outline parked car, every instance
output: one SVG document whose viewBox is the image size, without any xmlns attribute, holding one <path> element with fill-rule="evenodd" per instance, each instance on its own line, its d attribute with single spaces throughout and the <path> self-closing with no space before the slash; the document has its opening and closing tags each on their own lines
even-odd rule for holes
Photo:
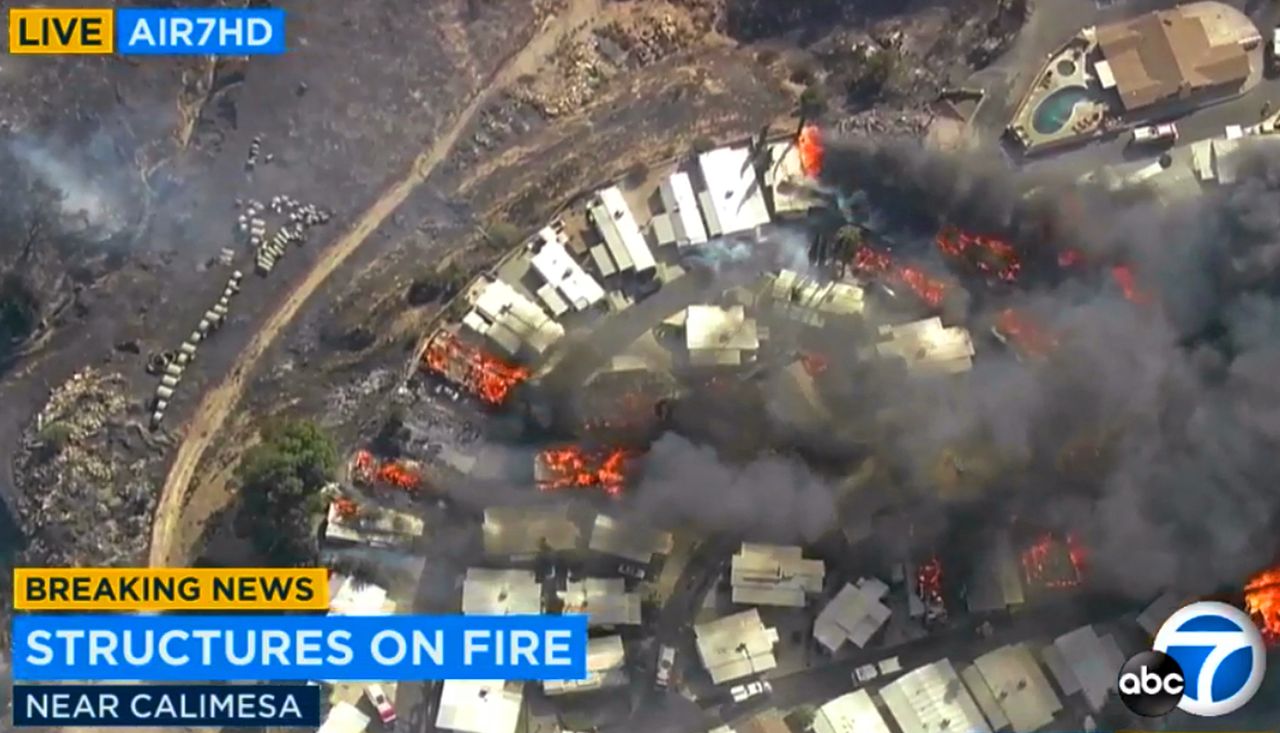
<svg viewBox="0 0 1280 733">
<path fill-rule="evenodd" d="M 1165 123 L 1160 124 L 1134 128 L 1131 141 L 1135 144 L 1152 144 L 1156 143 L 1169 144 L 1175 143 L 1180 137 L 1175 123 Z"/>
<path fill-rule="evenodd" d="M 879 673 L 875 664 L 867 664 L 859 667 L 855 670 L 854 677 L 857 683 L 865 683 L 875 679 Z"/>
<path fill-rule="evenodd" d="M 661 649 L 658 660 L 656 679 L 656 683 L 659 688 L 665 688 L 669 686 L 671 679 L 676 653 L 675 648 L 669 645 L 664 645 Z"/>
<path fill-rule="evenodd" d="M 369 701 L 375 708 L 381 720 L 384 725 L 391 725 L 397 720 L 397 714 L 394 706 L 386 695 L 381 685 L 375 684 L 366 685 L 365 692 L 366 696 Z"/>
<path fill-rule="evenodd" d="M 746 684 L 736 686 L 730 689 L 731 695 L 735 703 L 744 701 L 757 696 L 772 692 L 771 684 L 766 681 L 761 681 L 757 680 Z"/>
<path fill-rule="evenodd" d="M 895 656 L 881 661 L 878 664 L 880 674 L 887 675 L 896 673 L 902 670 L 901 662 L 899 657 Z"/>
</svg>

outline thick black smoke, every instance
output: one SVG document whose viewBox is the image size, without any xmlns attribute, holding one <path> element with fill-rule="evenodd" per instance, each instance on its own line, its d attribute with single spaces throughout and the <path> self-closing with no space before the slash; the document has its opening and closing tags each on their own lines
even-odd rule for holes
<svg viewBox="0 0 1280 733">
<path fill-rule="evenodd" d="M 1200 592 L 1239 588 L 1248 575 L 1274 561 L 1280 491 L 1280 302 L 1275 289 L 1280 234 L 1280 165 L 1259 156 L 1242 184 L 1169 206 L 1151 198 L 1099 195 L 1047 178 L 1012 173 L 993 156 L 945 156 L 912 145 L 828 142 L 823 182 L 846 191 L 862 190 L 902 241 L 920 240 L 920 257 L 936 256 L 925 240 L 944 223 L 1010 236 L 1029 262 L 1055 262 L 1058 251 L 1080 250 L 1105 273 L 1112 264 L 1127 263 L 1151 303 L 1131 303 L 1109 276 L 1076 277 L 1030 268 L 1018 290 L 970 298 L 964 313 L 948 315 L 955 325 L 967 325 L 979 341 L 996 309 L 1012 305 L 1034 317 L 1060 344 L 1050 360 L 1019 362 L 993 344 L 981 343 L 973 372 L 958 379 L 910 382 L 895 389 L 863 391 L 856 409 L 885 426 L 874 450 L 907 473 L 904 482 L 928 490 L 939 453 L 978 441 L 1010 468 L 990 480 L 991 521 L 998 524 L 1015 514 L 1080 534 L 1093 551 L 1096 578 L 1141 597 L 1165 586 Z M 636 509 L 655 520 L 692 520 L 711 529 L 733 528 L 773 540 L 806 541 L 838 526 L 836 479 L 820 477 L 796 459 L 770 456 L 745 464 L 725 461 L 711 449 L 669 436 L 657 443 L 647 460 L 645 483 L 635 494 Z M 984 532 L 954 521 L 946 528 L 951 536 Z"/>
</svg>

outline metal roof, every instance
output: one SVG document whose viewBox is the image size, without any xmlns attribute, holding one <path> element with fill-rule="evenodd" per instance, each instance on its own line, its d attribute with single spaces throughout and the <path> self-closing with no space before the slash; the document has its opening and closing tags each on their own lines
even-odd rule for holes
<svg viewBox="0 0 1280 733">
<path fill-rule="evenodd" d="M 840 591 L 823 609 L 815 620 L 813 634 L 815 639 L 830 651 L 836 652 L 847 640 L 859 648 L 863 648 L 874 634 L 888 621 L 892 611 L 881 601 L 888 588 L 878 581 L 860 581 L 860 585 L 846 584 Z"/>
<path fill-rule="evenodd" d="M 542 612 L 542 588 L 533 571 L 506 569 L 469 568 L 463 581 L 462 612 L 469 615 L 508 615 L 537 614 Z"/>
<path fill-rule="evenodd" d="M 660 187 L 660 195 L 665 209 L 668 214 L 678 247 L 685 247 L 704 243 L 708 241 L 708 235 L 698 207 L 698 201 L 688 174 L 684 172 L 676 172 L 669 176 Z"/>
<path fill-rule="evenodd" d="M 651 270 L 655 267 L 656 263 L 640 228 L 631 210 L 626 203 L 621 192 L 615 185 L 597 192 L 598 205 L 591 208 L 591 213 L 596 225 L 618 264 L 620 271 L 633 267 L 639 272 Z"/>
<path fill-rule="evenodd" d="M 848 693 L 829 701 L 818 708 L 811 727 L 814 733 L 891 733 L 890 729 L 869 693 L 864 689 Z"/>
<path fill-rule="evenodd" d="M 801 607 L 805 605 L 806 593 L 820 593 L 822 588 L 825 569 L 823 561 L 804 559 L 801 547 L 743 543 L 739 552 L 731 558 L 731 578 L 734 603 L 753 605 L 767 605 Z"/>
<path fill-rule="evenodd" d="M 771 221 L 752 160 L 751 151 L 745 147 L 732 148 L 722 148 L 699 155 L 699 167 L 707 187 L 708 199 L 717 220 L 724 234 L 732 234 L 752 230 Z"/>
<path fill-rule="evenodd" d="M 898 678 L 881 689 L 880 695 L 903 733 L 992 733 L 992 730 L 958 676 L 950 661 L 945 659 L 918 668 Z"/>
<path fill-rule="evenodd" d="M 446 680 L 443 685 L 435 724 L 439 728 L 460 733 L 514 733 L 518 726 L 523 700 L 523 683 L 498 680 Z"/>
<path fill-rule="evenodd" d="M 765 627 L 757 609 L 753 608 L 712 621 L 694 626 L 697 648 L 701 659 L 716 685 L 773 669 L 778 665 L 773 649 L 779 638 L 777 630 L 771 627 Z"/>
<path fill-rule="evenodd" d="M 625 668 L 626 658 L 622 637 L 616 635 L 590 639 L 587 644 L 586 659 L 587 675 L 583 680 L 545 681 L 543 687 L 545 693 L 552 696 L 568 693 L 590 691 L 627 684 L 628 678 Z"/>
<path fill-rule="evenodd" d="M 641 563 L 650 563 L 656 554 L 670 554 L 673 544 L 672 533 L 657 530 L 641 525 L 633 520 L 623 522 L 605 514 L 598 514 L 594 521 L 588 546 L 590 550 L 621 557 Z"/>
<path fill-rule="evenodd" d="M 594 280 L 568 252 L 552 230 L 544 229 L 542 235 L 542 246 L 531 258 L 531 264 L 547 283 L 562 295 L 565 301 L 578 311 L 584 310 L 594 305 L 603 299 L 605 295 L 603 288 Z"/>
<path fill-rule="evenodd" d="M 493 556 L 514 556 L 535 555 L 545 546 L 553 551 L 573 550 L 579 545 L 580 531 L 565 507 L 539 507 L 511 506 L 507 507 L 492 507 L 485 510 L 482 528 L 486 553 Z"/>
<path fill-rule="evenodd" d="M 687 308 L 685 322 L 686 344 L 689 351 L 716 350 L 754 351 L 760 348 L 760 340 L 755 319 L 746 318 L 744 306 L 723 307 L 711 305 L 692 305 Z"/>
<path fill-rule="evenodd" d="M 774 210 L 776 214 L 806 212 L 818 203 L 813 187 L 812 180 L 805 174 L 798 146 L 793 139 L 774 143 L 770 146 L 771 164 L 765 171 L 765 184 L 771 190 Z"/>
<path fill-rule="evenodd" d="M 940 318 L 935 317 L 900 325 L 883 325 L 878 332 L 889 339 L 877 345 L 877 351 L 881 356 L 901 358 L 905 361 L 909 370 L 919 374 L 952 374 L 967 371 L 972 368 L 972 356 L 976 354 L 969 332 L 961 327 L 944 327 Z"/>
<path fill-rule="evenodd" d="M 1091 708 L 1099 712 L 1105 704 L 1110 692 L 1116 690 L 1117 678 L 1116 670 L 1123 666 L 1125 657 L 1112 635 L 1099 636 L 1092 626 L 1083 626 L 1055 639 L 1053 648 L 1057 650 L 1070 673 L 1071 678 L 1060 685 L 1066 690 L 1070 681 L 1076 682 Z"/>
<path fill-rule="evenodd" d="M 974 665 L 1015 733 L 1031 733 L 1051 724 L 1063 707 L 1027 644 L 1008 644 L 978 657 Z"/>
<path fill-rule="evenodd" d="M 641 624 L 641 594 L 627 592 L 623 578 L 587 578 L 568 582 L 565 590 L 556 593 L 564 604 L 562 614 L 588 614 L 590 626 L 637 625 Z"/>
</svg>

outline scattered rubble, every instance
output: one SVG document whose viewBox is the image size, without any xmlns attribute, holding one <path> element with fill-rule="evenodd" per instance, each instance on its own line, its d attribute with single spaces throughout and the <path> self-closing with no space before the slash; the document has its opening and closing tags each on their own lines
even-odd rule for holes
<svg viewBox="0 0 1280 733">
<path fill-rule="evenodd" d="M 29 427 L 15 463 L 15 476 L 19 489 L 21 517 L 31 539 L 19 564 L 36 565 L 114 566 L 135 564 L 143 560 L 150 535 L 149 524 L 156 494 L 148 475 L 150 464 L 163 456 L 164 442 L 149 434 L 130 415 L 130 402 L 125 393 L 125 380 L 120 374 L 105 374 L 88 367 L 51 392 L 49 401 Z"/>
</svg>

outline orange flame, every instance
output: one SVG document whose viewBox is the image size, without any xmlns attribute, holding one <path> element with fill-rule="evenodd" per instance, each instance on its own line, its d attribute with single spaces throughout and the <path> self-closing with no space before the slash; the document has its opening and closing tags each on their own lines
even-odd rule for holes
<svg viewBox="0 0 1280 733">
<path fill-rule="evenodd" d="M 879 276 L 909 288 L 924 302 L 932 308 L 938 308 L 946 296 L 947 288 L 943 282 L 934 278 L 917 268 L 896 263 L 889 254 L 864 246 L 855 251 L 853 266 L 855 271 L 865 276 Z"/>
<path fill-rule="evenodd" d="M 340 497 L 334 501 L 335 510 L 340 518 L 347 519 L 351 519 L 358 515 L 359 510 L 357 504 L 353 501 L 345 497 Z"/>
<path fill-rule="evenodd" d="M 539 464 L 544 470 L 538 480 L 538 488 L 543 491 L 551 491 L 569 488 L 599 488 L 611 496 L 620 494 L 627 479 L 624 472 L 626 462 L 632 455 L 625 449 L 614 449 L 592 453 L 575 446 L 545 450 L 536 457 Z"/>
<path fill-rule="evenodd" d="M 512 390 L 531 375 L 524 367 L 509 364 L 488 354 L 476 347 L 463 343 L 454 335 L 442 335 L 432 340 L 423 352 L 422 359 L 427 369 L 455 382 L 472 394 L 489 404 L 500 405 L 504 403 Z"/>
<path fill-rule="evenodd" d="M 941 251 L 950 256 L 967 260 L 983 275 L 994 277 L 1004 282 L 1013 282 L 1017 280 L 1022 268 L 1020 257 L 1014 247 L 1006 240 L 993 236 L 968 233 L 952 226 L 946 226 L 936 235 L 935 242 Z"/>
<path fill-rule="evenodd" d="M 1249 581 L 1244 590 L 1246 611 L 1252 615 L 1269 644 L 1280 644 L 1280 566 L 1261 572 Z"/>
<path fill-rule="evenodd" d="M 805 175 L 816 179 L 821 173 L 823 163 L 824 151 L 820 129 L 815 125 L 806 125 L 801 130 L 797 139 L 797 149 L 799 154 L 802 169 Z"/>
<path fill-rule="evenodd" d="M 1062 540 L 1052 533 L 1044 533 L 1022 554 L 1022 563 L 1027 584 L 1037 587 L 1055 589 L 1077 587 L 1083 581 L 1086 559 L 1086 551 L 1074 535 L 1068 534 Z"/>
<path fill-rule="evenodd" d="M 421 478 L 415 467 L 396 461 L 388 461 L 379 468 L 377 475 L 378 481 L 410 491 L 416 490 L 420 486 Z"/>
<path fill-rule="evenodd" d="M 917 592 L 922 601 L 928 604 L 940 607 L 943 605 L 942 586 L 942 566 L 938 556 L 933 556 L 928 560 L 920 564 L 916 570 Z"/>
<path fill-rule="evenodd" d="M 1047 356 L 1059 346 L 1057 338 L 1046 332 L 1022 313 L 1008 307 L 997 314 L 995 328 L 999 335 L 1011 342 L 1020 352 L 1028 356 L 1039 358 Z"/>
</svg>

